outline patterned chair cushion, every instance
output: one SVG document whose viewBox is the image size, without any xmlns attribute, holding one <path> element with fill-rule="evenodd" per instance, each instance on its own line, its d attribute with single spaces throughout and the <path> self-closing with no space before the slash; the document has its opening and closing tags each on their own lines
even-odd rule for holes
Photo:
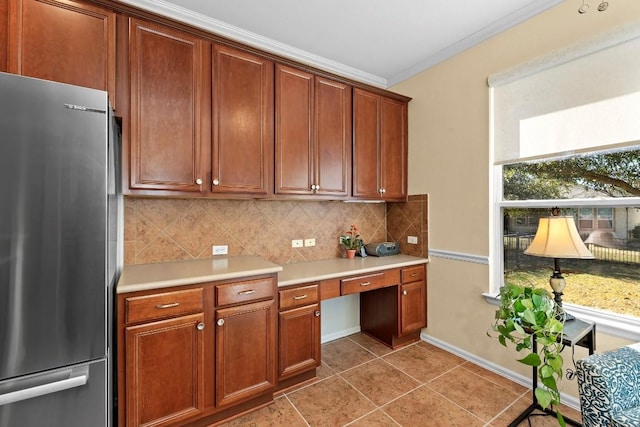
<svg viewBox="0 0 640 427">
<path fill-rule="evenodd" d="M 584 427 L 640 427 L 640 352 L 628 347 L 624 347 L 615 350 L 586 357 L 576 362 L 579 393 Z"/>
<path fill-rule="evenodd" d="M 612 416 L 611 427 L 640 427 L 640 407 L 635 407 L 618 413 Z"/>
</svg>

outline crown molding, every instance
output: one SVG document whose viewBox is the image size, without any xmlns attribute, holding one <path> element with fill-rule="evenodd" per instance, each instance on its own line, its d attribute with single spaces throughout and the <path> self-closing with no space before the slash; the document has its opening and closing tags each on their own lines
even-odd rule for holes
<svg viewBox="0 0 640 427">
<path fill-rule="evenodd" d="M 503 18 L 473 33 L 467 37 L 453 44 L 437 53 L 426 58 L 422 61 L 402 72 L 388 79 L 387 83 L 390 87 L 415 75 L 428 68 L 446 60 L 520 23 L 561 3 L 564 0 L 545 0 L 543 1 L 535 1 Z"/>
<path fill-rule="evenodd" d="M 354 68 L 302 50 L 229 24 L 219 20 L 189 10 L 161 0 L 118 0 L 123 3 L 178 21 L 185 23 L 198 28 L 265 51 L 275 54 L 348 78 L 364 83 L 386 89 L 388 84 L 385 78 Z"/>
</svg>

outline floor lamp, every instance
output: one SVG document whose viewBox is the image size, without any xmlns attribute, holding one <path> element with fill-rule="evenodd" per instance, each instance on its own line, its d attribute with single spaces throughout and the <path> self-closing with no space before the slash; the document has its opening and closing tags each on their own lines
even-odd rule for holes
<svg viewBox="0 0 640 427">
<path fill-rule="evenodd" d="M 554 258 L 554 272 L 550 279 L 550 285 L 553 291 L 558 313 L 562 314 L 563 310 L 562 305 L 562 299 L 563 291 L 566 285 L 565 280 L 561 273 L 559 259 L 562 258 L 585 259 L 594 259 L 593 255 L 585 245 L 582 240 L 577 230 L 573 217 L 569 216 L 559 216 L 559 208 L 552 208 L 552 216 L 540 218 L 538 228 L 534 238 L 529 247 L 525 250 L 524 254 L 542 257 Z M 572 320 L 574 317 L 566 313 L 566 320 Z"/>
</svg>

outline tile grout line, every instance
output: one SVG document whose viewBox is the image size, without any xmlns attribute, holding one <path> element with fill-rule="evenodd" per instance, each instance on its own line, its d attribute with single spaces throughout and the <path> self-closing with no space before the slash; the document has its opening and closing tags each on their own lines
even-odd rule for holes
<svg viewBox="0 0 640 427">
<path fill-rule="evenodd" d="M 490 421 L 485 420 L 481 418 L 477 415 L 462 406 L 436 390 L 433 388 L 428 385 L 430 384 L 424 384 L 424 386 L 436 394 L 440 396 L 455 406 L 459 408 L 470 415 L 474 418 L 480 421 L 485 425 Z"/>
<path fill-rule="evenodd" d="M 520 395 L 510 404 L 497 414 L 488 422 L 489 424 L 494 421 L 498 419 L 501 415 L 506 413 L 508 410 L 516 405 L 518 401 L 524 397 L 531 391 L 527 390 L 526 390 Z"/>
<path fill-rule="evenodd" d="M 310 427 L 310 424 L 299 410 L 296 405 L 292 402 L 286 394 L 284 394 L 284 396 L 294 409 L 298 415 L 302 418 L 303 422 L 305 423 L 307 427 Z"/>
</svg>

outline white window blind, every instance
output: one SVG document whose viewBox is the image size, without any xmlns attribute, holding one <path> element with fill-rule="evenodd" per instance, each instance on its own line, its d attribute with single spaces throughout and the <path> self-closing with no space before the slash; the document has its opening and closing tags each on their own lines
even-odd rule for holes
<svg viewBox="0 0 640 427">
<path fill-rule="evenodd" d="M 489 77 L 492 107 L 492 135 L 495 165 L 525 160 L 590 151 L 596 149 L 635 145 L 640 141 L 640 22 L 636 22 L 570 47 Z"/>
</svg>

